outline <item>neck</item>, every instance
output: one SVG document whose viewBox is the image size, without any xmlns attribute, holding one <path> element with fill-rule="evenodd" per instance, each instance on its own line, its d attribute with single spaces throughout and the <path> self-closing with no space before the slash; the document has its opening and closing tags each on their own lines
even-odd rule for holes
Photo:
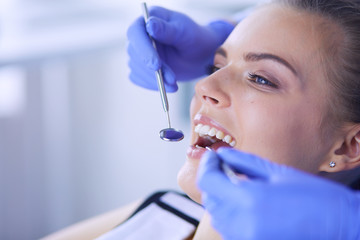
<svg viewBox="0 0 360 240">
<path fill-rule="evenodd" d="M 220 235 L 215 231 L 211 225 L 211 222 L 210 215 L 206 212 L 202 218 L 199 224 L 195 234 L 193 240 L 220 240 L 222 239 Z"/>
</svg>

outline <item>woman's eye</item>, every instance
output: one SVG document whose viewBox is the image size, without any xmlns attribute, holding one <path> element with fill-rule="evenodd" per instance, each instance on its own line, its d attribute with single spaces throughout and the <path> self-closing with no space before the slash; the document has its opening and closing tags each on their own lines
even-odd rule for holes
<svg viewBox="0 0 360 240">
<path fill-rule="evenodd" d="M 221 68 L 214 65 L 210 65 L 208 70 L 208 74 L 210 75 L 214 73 L 220 69 Z"/>
<path fill-rule="evenodd" d="M 248 73 L 248 76 L 249 80 L 257 84 L 262 85 L 268 86 L 270 87 L 277 88 L 278 86 L 273 83 L 265 78 L 261 76 L 251 73 Z"/>
</svg>

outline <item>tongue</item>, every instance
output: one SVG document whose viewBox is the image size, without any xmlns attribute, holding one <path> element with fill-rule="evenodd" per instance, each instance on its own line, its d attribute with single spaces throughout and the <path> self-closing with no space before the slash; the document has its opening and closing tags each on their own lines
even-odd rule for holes
<svg viewBox="0 0 360 240">
<path fill-rule="evenodd" d="M 218 149 L 221 147 L 227 147 L 231 148 L 232 147 L 228 144 L 222 141 L 218 141 L 220 142 L 217 142 L 211 145 L 210 147 L 211 149 L 216 151 Z"/>
</svg>

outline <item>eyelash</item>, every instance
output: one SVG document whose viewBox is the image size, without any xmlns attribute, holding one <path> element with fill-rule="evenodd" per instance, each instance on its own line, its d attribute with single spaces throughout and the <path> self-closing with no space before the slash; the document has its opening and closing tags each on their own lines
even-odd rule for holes
<svg viewBox="0 0 360 240">
<path fill-rule="evenodd" d="M 278 86 L 264 77 L 261 76 L 253 73 L 249 72 L 248 75 L 249 80 L 255 83 L 255 84 L 262 85 L 274 88 L 278 88 Z"/>
<path fill-rule="evenodd" d="M 216 65 L 210 65 L 208 68 L 208 75 L 210 75 L 214 73 L 220 69 L 221 68 L 214 66 Z"/>
<path fill-rule="evenodd" d="M 248 79 L 256 84 L 261 85 L 262 85 L 274 88 L 278 88 L 278 86 L 264 77 L 261 76 L 250 72 L 248 74 Z M 209 75 L 210 75 L 214 73 L 220 69 L 221 68 L 214 66 L 216 65 L 210 65 L 208 71 Z"/>
</svg>

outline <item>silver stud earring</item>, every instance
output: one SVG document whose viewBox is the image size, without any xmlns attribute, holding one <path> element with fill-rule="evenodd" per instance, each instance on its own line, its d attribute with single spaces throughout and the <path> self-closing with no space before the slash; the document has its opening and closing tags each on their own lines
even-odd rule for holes
<svg viewBox="0 0 360 240">
<path fill-rule="evenodd" d="M 336 163 L 333 161 L 332 160 L 329 164 L 330 167 L 333 168 L 336 166 Z"/>
</svg>

